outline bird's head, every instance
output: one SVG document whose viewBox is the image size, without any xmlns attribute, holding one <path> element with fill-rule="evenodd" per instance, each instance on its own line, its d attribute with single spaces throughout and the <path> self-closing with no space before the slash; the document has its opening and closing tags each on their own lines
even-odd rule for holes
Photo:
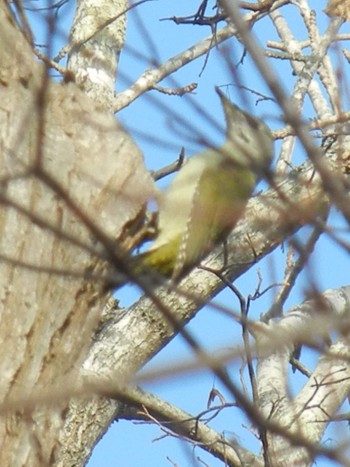
<svg viewBox="0 0 350 467">
<path fill-rule="evenodd" d="M 254 171 L 264 171 L 270 166 L 274 153 L 274 144 L 270 130 L 263 121 L 242 110 L 230 101 L 219 88 L 215 88 L 221 100 L 225 114 L 226 124 L 226 142 L 223 147 L 225 154 L 240 165 L 249 167 Z"/>
</svg>

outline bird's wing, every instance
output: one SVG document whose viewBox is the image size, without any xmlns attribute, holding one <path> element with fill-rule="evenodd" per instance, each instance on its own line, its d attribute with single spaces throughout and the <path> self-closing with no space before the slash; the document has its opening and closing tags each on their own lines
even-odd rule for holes
<svg viewBox="0 0 350 467">
<path fill-rule="evenodd" d="M 191 215 L 192 205 L 192 201 L 196 193 L 201 174 L 205 168 L 205 161 L 200 157 L 195 157 L 188 160 L 178 173 L 169 187 L 165 192 L 161 193 L 158 199 L 158 205 L 159 209 L 158 218 L 158 226 L 159 234 L 150 249 L 156 249 L 183 235 L 187 225 L 188 219 Z"/>
<path fill-rule="evenodd" d="M 225 239 L 229 232 L 236 224 L 242 215 L 247 202 L 253 191 L 255 184 L 255 178 L 253 173 L 247 169 L 235 165 L 231 163 L 222 163 L 215 167 L 207 167 L 202 173 L 196 185 L 196 189 L 192 199 L 191 208 L 187 221 L 186 227 L 183 234 L 173 275 L 175 279 L 181 276 L 184 268 L 198 264 L 211 250 L 214 246 Z"/>
</svg>

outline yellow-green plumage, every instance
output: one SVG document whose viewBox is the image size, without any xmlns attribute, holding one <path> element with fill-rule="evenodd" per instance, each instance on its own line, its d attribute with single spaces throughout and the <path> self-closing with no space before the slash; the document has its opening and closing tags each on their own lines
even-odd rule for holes
<svg viewBox="0 0 350 467">
<path fill-rule="evenodd" d="M 226 141 L 221 148 L 208 150 L 191 158 L 181 169 L 174 179 L 168 190 L 161 194 L 159 200 L 158 235 L 147 252 L 136 256 L 133 260 L 135 273 L 144 273 L 151 268 L 165 276 L 178 279 L 201 261 L 215 245 L 224 240 L 243 214 L 246 204 L 252 194 L 257 182 L 269 165 L 273 155 L 273 142 L 269 131 L 263 122 L 244 112 L 230 102 L 220 91 L 219 93 L 224 108 L 227 126 Z"/>
</svg>

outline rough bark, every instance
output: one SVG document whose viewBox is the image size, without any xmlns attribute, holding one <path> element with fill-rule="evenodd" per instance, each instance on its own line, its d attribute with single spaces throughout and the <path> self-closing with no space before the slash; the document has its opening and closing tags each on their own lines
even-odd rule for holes
<svg viewBox="0 0 350 467">
<path fill-rule="evenodd" d="M 1 168 L 0 217 L 0 269 L 1 283 L 0 300 L 1 404 L 3 417 L 0 422 L 0 465 L 52 465 L 59 446 L 59 436 L 65 415 L 67 399 L 60 400 L 60 393 L 75 381 L 105 300 L 102 278 L 110 269 L 106 261 L 125 222 L 135 217 L 152 191 L 151 180 L 144 168 L 140 153 L 128 136 L 112 117 L 103 113 L 73 84 L 65 85 L 55 84 L 48 79 L 45 68 L 34 61 L 31 49 L 2 4 L 0 10 L 0 146 Z M 37 406 L 46 396 L 52 401 L 48 408 Z"/>
</svg>

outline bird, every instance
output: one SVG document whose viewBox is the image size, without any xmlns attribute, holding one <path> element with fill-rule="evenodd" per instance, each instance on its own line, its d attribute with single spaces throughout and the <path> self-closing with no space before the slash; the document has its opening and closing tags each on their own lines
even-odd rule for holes
<svg viewBox="0 0 350 467">
<path fill-rule="evenodd" d="M 259 180 L 267 173 L 274 154 L 274 143 L 270 130 L 262 120 L 242 110 L 228 99 L 220 89 L 216 88 L 223 107 L 226 124 L 226 138 L 222 147 L 212 147 L 188 159 L 178 172 L 167 189 L 160 193 L 158 201 L 158 214 L 157 235 L 147 251 L 131 257 L 131 269 L 136 275 L 154 272 L 177 282 L 181 279 L 204 259 L 215 246 L 223 242 L 242 216 L 246 206 Z"/>
</svg>

